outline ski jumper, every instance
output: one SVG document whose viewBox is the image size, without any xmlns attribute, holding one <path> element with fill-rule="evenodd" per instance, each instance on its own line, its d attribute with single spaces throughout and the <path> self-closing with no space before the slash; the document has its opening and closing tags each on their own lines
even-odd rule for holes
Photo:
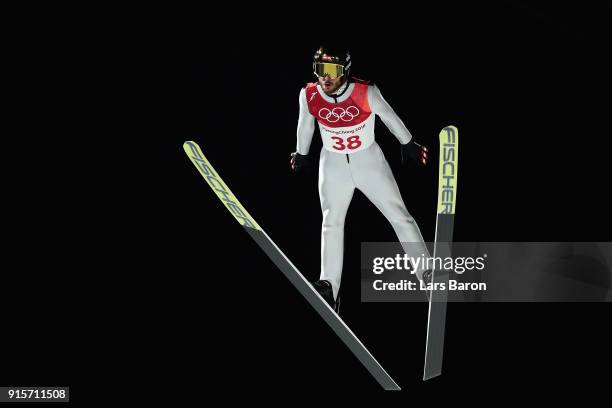
<svg viewBox="0 0 612 408">
<path fill-rule="evenodd" d="M 345 217 L 355 189 L 359 189 L 382 213 L 391 224 L 400 242 L 411 242 L 410 248 L 403 246 L 410 257 L 430 256 L 418 227 L 406 208 L 388 162 L 376 141 L 374 133 L 375 117 L 377 114 L 402 145 L 411 141 L 412 137 L 405 125 L 382 96 L 378 88 L 363 81 L 344 83 L 337 93 L 342 95 L 336 98 L 326 95 L 317 83 L 309 83 L 299 92 L 300 110 L 297 131 L 297 153 L 308 154 L 314 131 L 314 121 L 318 122 L 323 145 L 320 154 L 318 187 L 323 218 L 322 226 L 320 279 L 330 281 L 336 299 L 340 286 L 343 263 Z M 422 269 L 416 271 L 418 278 L 422 279 Z"/>
</svg>

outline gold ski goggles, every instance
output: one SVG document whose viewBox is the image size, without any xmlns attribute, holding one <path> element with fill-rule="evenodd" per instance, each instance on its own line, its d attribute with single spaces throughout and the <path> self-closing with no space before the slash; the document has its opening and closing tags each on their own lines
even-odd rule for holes
<svg viewBox="0 0 612 408">
<path fill-rule="evenodd" d="M 335 79 L 343 76 L 345 72 L 344 70 L 344 66 L 342 65 L 330 63 L 313 63 L 313 67 L 314 73 L 317 77 L 323 77 L 327 76 L 332 79 Z"/>
</svg>

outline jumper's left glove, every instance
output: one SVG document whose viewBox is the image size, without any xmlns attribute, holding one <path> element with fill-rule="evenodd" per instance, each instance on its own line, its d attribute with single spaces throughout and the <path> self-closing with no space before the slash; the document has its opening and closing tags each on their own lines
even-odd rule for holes
<svg viewBox="0 0 612 408">
<path fill-rule="evenodd" d="M 417 143 L 413 141 L 406 144 L 401 145 L 401 161 L 402 165 L 406 165 L 409 158 L 413 160 L 422 166 L 426 166 L 428 159 L 428 149 L 424 146 Z"/>
</svg>

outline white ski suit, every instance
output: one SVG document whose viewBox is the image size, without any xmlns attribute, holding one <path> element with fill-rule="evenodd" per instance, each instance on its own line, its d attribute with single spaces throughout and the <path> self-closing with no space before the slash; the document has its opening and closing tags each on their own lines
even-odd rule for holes
<svg viewBox="0 0 612 408">
<path fill-rule="evenodd" d="M 345 217 L 355 189 L 359 189 L 382 213 L 391 224 L 400 242 L 412 243 L 409 247 L 403 246 L 409 256 L 418 257 L 429 254 L 417 224 L 407 210 L 389 165 L 374 136 L 375 115 L 378 115 L 394 136 L 403 144 L 409 143 L 412 137 L 405 125 L 382 96 L 378 87 L 358 80 L 344 83 L 335 95 L 341 95 L 336 98 L 326 95 L 318 84 L 311 83 L 301 90 L 299 97 L 300 110 L 297 131 L 297 153 L 308 155 L 315 127 L 315 118 L 318 122 L 323 144 L 320 155 L 319 174 L 319 191 L 322 213 L 321 268 L 320 279 L 330 280 L 336 299 L 340 286 L 343 263 Z M 423 270 L 415 271 L 421 280 Z"/>
</svg>

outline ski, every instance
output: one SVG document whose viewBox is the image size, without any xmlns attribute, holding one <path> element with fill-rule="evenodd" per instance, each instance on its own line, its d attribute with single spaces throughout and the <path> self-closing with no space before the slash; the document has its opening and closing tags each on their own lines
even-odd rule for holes
<svg viewBox="0 0 612 408">
<path fill-rule="evenodd" d="M 433 258 L 443 258 L 451 256 L 451 250 L 455 209 L 457 193 L 458 149 L 458 129 L 453 126 L 443 128 L 439 135 L 440 147 L 439 169 L 438 200 L 434 251 Z M 426 342 L 424 372 L 423 381 L 441 375 L 442 369 L 447 302 L 448 290 L 432 290 L 429 303 L 428 322 Z M 450 271 L 446 270 L 433 270 L 431 283 L 437 282 L 444 283 L 444 287 L 448 288 L 449 275 Z"/>
<path fill-rule="evenodd" d="M 344 322 L 323 299 L 318 293 L 265 232 L 250 215 L 227 186 L 222 180 L 206 158 L 197 144 L 192 141 L 186 141 L 183 146 L 187 155 L 211 188 L 234 217 L 308 302 L 319 314 L 385 390 L 400 390 L 400 388 Z"/>
</svg>

